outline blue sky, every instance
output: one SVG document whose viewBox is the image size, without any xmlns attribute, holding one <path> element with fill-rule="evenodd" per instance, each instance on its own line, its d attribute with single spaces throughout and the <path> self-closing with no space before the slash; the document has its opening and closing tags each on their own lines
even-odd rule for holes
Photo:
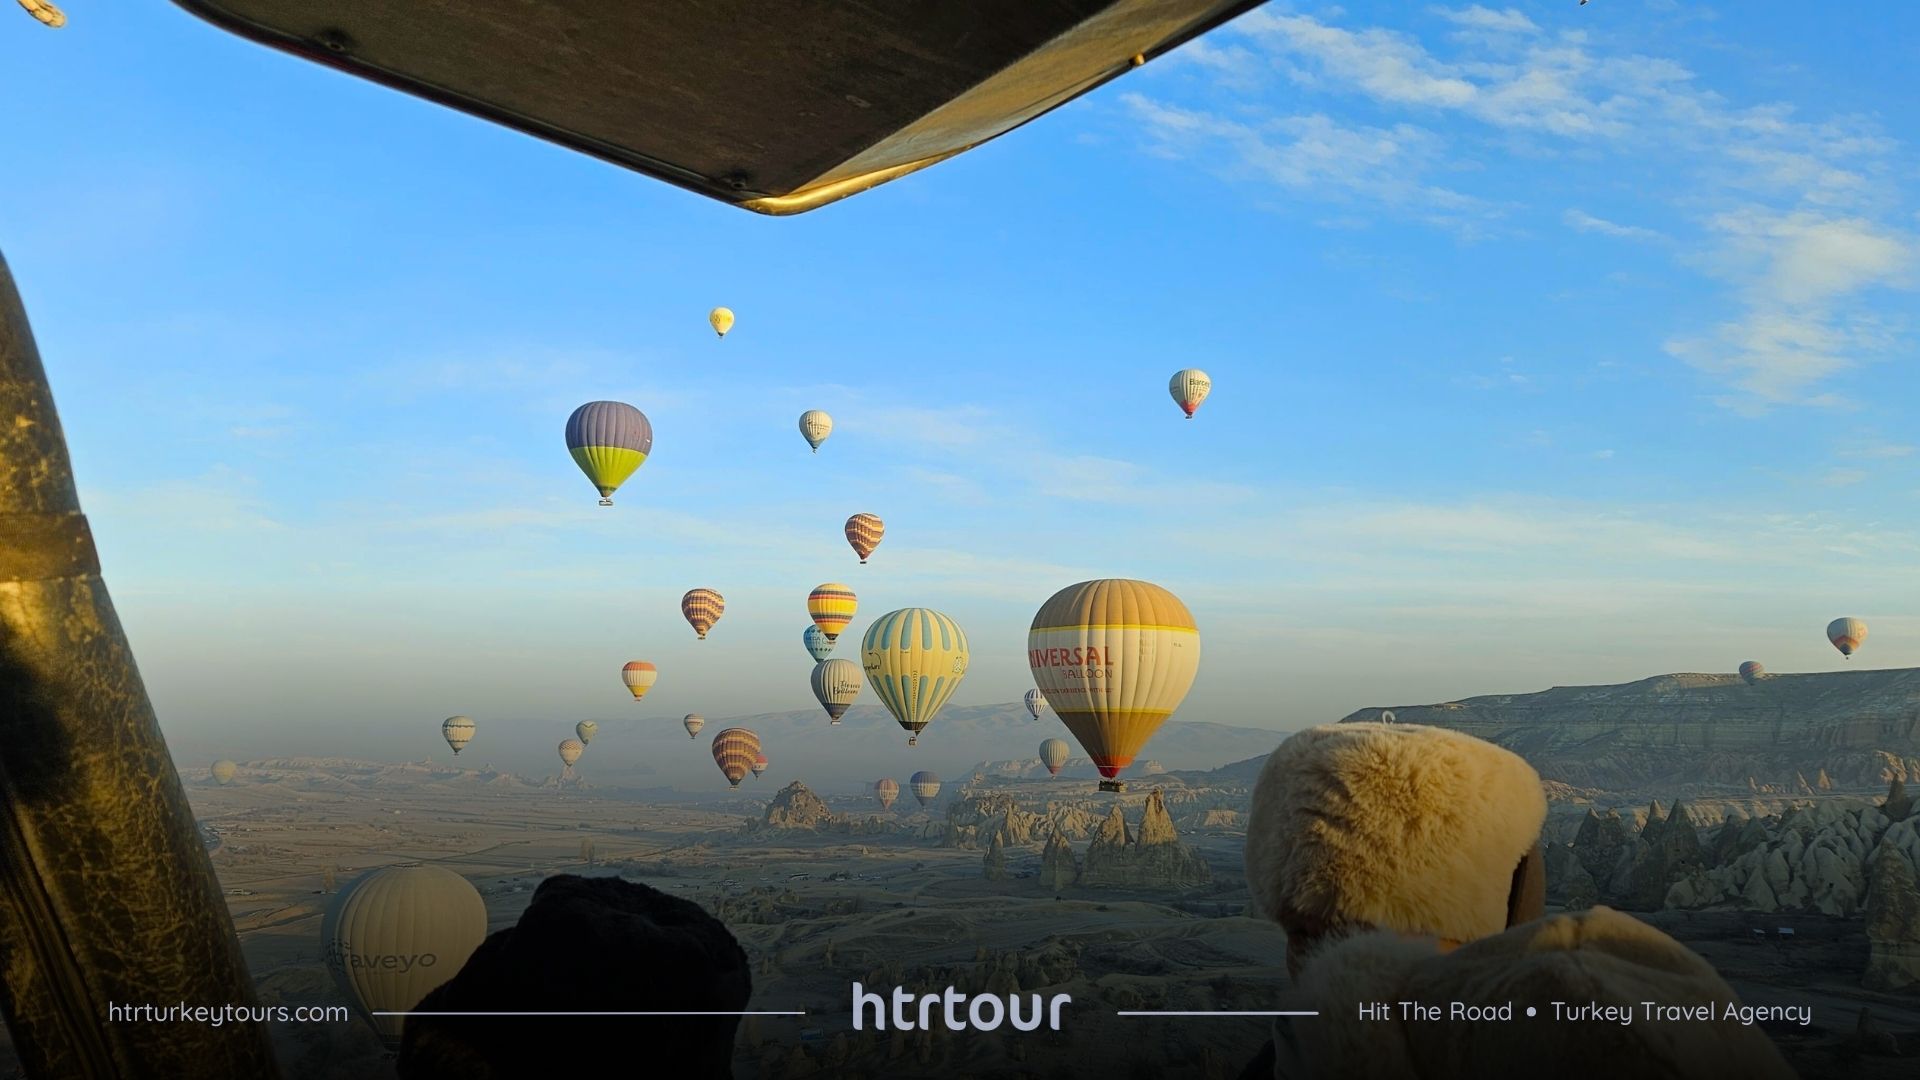
<svg viewBox="0 0 1920 1080">
<path fill-rule="evenodd" d="M 1053 590 L 1091 576 L 1141 576 L 1173 588 L 1201 621 L 1206 653 L 1183 717 L 1287 730 L 1367 707 L 1732 666 L 1752 656 L 1779 672 L 1840 667 L 1820 631 L 1841 613 L 1868 618 L 1875 634 L 1856 664 L 1920 663 L 1920 625 L 1907 596 L 1916 566 L 1915 190 L 1914 56 L 1920 20 L 1906 5 L 1544 3 L 1515 8 L 1272 4 L 1050 116 L 939 167 L 796 219 L 762 219 L 229 37 L 165 5 L 76 3 L 64 31 L 0 17 L 0 64 L 19 93 L 0 121 L 0 164 L 15 190 L 0 208 L 0 244 L 23 284 L 114 594 L 173 742 L 245 755 L 332 751 L 419 757 L 452 711 L 555 727 L 620 709 L 619 663 L 652 658 L 663 671 L 648 717 L 812 708 L 800 638 L 808 589 L 837 578 L 861 592 L 862 617 L 924 603 L 959 619 L 976 651 L 957 703 L 1011 701 L 1027 688 L 1025 625 Z M 653 419 L 656 454 L 604 511 L 561 445 L 568 411 L 601 396 L 633 402 Z M 700 584 L 727 595 L 728 615 L 704 644 L 679 619 L 677 597 Z M 890 531 L 872 565 L 857 566 L 838 529 L 853 511 L 880 512 Z M 1189 424 L 1164 388 L 1184 365 L 1209 370 L 1216 394 Z M 815 406 L 835 415 L 834 437 L 810 457 L 793 420 Z M 741 320 L 723 343 L 704 324 L 716 303 Z"/>
</svg>

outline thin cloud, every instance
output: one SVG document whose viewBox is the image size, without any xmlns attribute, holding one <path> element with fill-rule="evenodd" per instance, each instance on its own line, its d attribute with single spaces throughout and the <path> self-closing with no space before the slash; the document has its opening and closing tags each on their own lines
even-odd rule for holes
<svg viewBox="0 0 1920 1080">
<path fill-rule="evenodd" d="M 1655 241 L 1665 239 L 1664 235 L 1654 230 L 1643 227 L 1619 224 L 1587 213 L 1576 208 L 1570 208 L 1563 212 L 1562 222 L 1580 232 L 1597 233 L 1624 239 Z"/>
</svg>

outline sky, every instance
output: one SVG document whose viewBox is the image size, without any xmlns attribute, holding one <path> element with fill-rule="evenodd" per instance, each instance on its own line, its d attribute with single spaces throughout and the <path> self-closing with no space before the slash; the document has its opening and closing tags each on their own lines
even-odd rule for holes
<svg viewBox="0 0 1920 1080">
<path fill-rule="evenodd" d="M 0 118 L 0 241 L 32 315 L 112 592 L 171 743 L 187 752 L 418 757 L 439 751 L 438 720 L 462 712 L 540 743 L 582 717 L 660 722 L 813 707 L 801 637 L 810 587 L 840 580 L 861 594 L 853 635 L 890 608 L 931 605 L 966 628 L 974 658 L 956 704 L 1011 702 L 1029 687 L 1024 631 L 1048 595 L 1088 577 L 1144 577 L 1184 598 L 1204 636 L 1200 676 L 1178 717 L 1287 731 L 1366 708 L 1764 663 L 1775 672 L 1842 668 L 1821 632 L 1839 614 L 1873 626 L 1859 666 L 1920 664 L 1916 330 L 1916 54 L 1920 16 L 1907 6 L 1568 1 L 1516 7 L 1270 4 L 1022 129 L 934 168 L 797 218 L 762 218 L 229 36 L 165 4 L 75 3 L 63 31 L 0 14 L 0 65 L 17 91 Z M 655 453 L 605 510 L 566 454 L 561 429 L 576 404 L 603 397 L 632 402 L 653 420 Z M 680 619 L 679 595 L 699 585 L 724 593 L 728 612 L 704 643 Z M 881 514 L 888 536 L 870 565 L 858 565 L 839 528 L 857 510 Z M 1189 424 L 1165 392 L 1173 370 L 1208 370 L 1215 392 Z M 625 703 L 617 669 L 639 657 L 663 672 L 645 703 Z M 794 422 L 809 407 L 833 413 L 833 437 L 811 456 Z M 722 342 L 704 319 L 720 303 L 740 319 Z"/>
</svg>

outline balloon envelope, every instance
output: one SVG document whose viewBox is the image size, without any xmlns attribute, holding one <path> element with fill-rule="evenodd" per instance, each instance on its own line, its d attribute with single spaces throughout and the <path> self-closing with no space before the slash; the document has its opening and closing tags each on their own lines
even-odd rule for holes
<svg viewBox="0 0 1920 1080">
<path fill-rule="evenodd" d="M 1190 420 L 1211 391 L 1211 378 L 1201 369 L 1190 368 L 1178 371 L 1170 378 L 1169 393 Z"/>
<path fill-rule="evenodd" d="M 926 770 L 915 772 L 910 779 L 908 788 L 923 808 L 935 800 L 941 788 L 941 781 L 937 774 Z"/>
<path fill-rule="evenodd" d="M 486 936 L 488 919 L 484 900 L 471 883 L 451 870 L 432 866 L 381 867 L 358 878 L 331 902 L 321 929 L 323 959 L 339 987 L 390 1049 L 399 1048 L 404 1016 L 372 1016 L 376 1012 L 404 1012 L 415 1007 L 431 991 L 457 974 Z"/>
<path fill-rule="evenodd" d="M 598 724 L 590 719 L 576 723 L 576 734 L 582 744 L 589 744 L 597 733 Z"/>
<path fill-rule="evenodd" d="M 1039 757 L 1051 775 L 1057 775 L 1069 756 L 1070 748 L 1066 742 L 1058 738 L 1048 738 L 1040 744 Z"/>
<path fill-rule="evenodd" d="M 704 640 L 708 631 L 721 617 L 724 612 L 725 602 L 723 597 L 713 589 L 697 588 L 687 592 L 680 603 L 683 616 L 696 632 L 699 639 Z"/>
<path fill-rule="evenodd" d="M 212 764 L 210 771 L 212 778 L 219 784 L 223 786 L 230 784 L 237 774 L 237 766 L 233 761 L 223 759 Z"/>
<path fill-rule="evenodd" d="M 880 543 L 884 535 L 884 523 L 878 516 L 867 513 L 858 513 L 848 519 L 844 527 L 846 538 L 859 557 L 861 563 L 866 563 L 868 558 Z"/>
<path fill-rule="evenodd" d="M 569 768 L 578 761 L 584 751 L 584 743 L 577 739 L 564 739 L 558 745 L 558 754 L 564 765 Z"/>
<path fill-rule="evenodd" d="M 839 724 L 842 717 L 857 697 L 864 685 L 860 666 L 847 659 L 830 659 L 817 664 L 810 678 L 812 689 L 817 699 L 829 715 L 831 724 Z"/>
<path fill-rule="evenodd" d="M 1130 764 L 1158 727 L 1181 703 L 1198 673 L 1200 637 L 1191 614 L 1179 599 L 1161 586 L 1131 579 L 1103 579 L 1079 583 L 1058 592 L 1037 611 L 1028 634 L 1029 663 L 1036 685 L 1103 774 L 1102 790 L 1121 790 L 1114 778 Z"/>
<path fill-rule="evenodd" d="M 896 800 L 899 793 L 899 783 L 889 778 L 876 781 L 875 788 L 875 796 L 884 810 L 889 810 Z"/>
<path fill-rule="evenodd" d="M 476 726 L 472 718 L 462 715 L 450 717 L 443 721 L 441 730 L 444 738 L 456 755 L 470 742 L 476 732 Z"/>
<path fill-rule="evenodd" d="M 833 421 L 829 414 L 820 410 L 809 410 L 799 417 L 799 430 L 814 451 L 829 437 L 833 428 Z"/>
<path fill-rule="evenodd" d="M 769 762 L 767 757 L 764 753 L 756 754 L 751 770 L 757 778 L 767 770 L 769 766 Z"/>
<path fill-rule="evenodd" d="M 757 734 L 748 729 L 735 727 L 726 729 L 716 735 L 712 743 L 712 753 L 715 761 L 732 786 L 736 787 L 754 765 L 760 753 L 760 740 Z"/>
<path fill-rule="evenodd" d="M 1024 703 L 1032 719 L 1037 721 L 1047 704 L 1045 695 L 1037 689 L 1026 691 L 1024 698 Z"/>
<path fill-rule="evenodd" d="M 1756 661 L 1749 660 L 1744 662 L 1739 666 L 1738 673 L 1741 679 L 1749 685 L 1754 685 L 1766 673 L 1763 665 Z"/>
<path fill-rule="evenodd" d="M 612 505 L 611 496 L 644 462 L 650 453 L 653 440 L 652 428 L 646 416 L 633 406 L 613 401 L 596 401 L 579 406 L 570 417 L 566 426 L 566 442 L 573 459 L 600 493 L 602 505 Z"/>
<path fill-rule="evenodd" d="M 804 630 L 803 641 L 810 656 L 816 663 L 828 659 L 834 649 L 836 639 L 828 637 L 817 625 L 810 625 Z"/>
<path fill-rule="evenodd" d="M 966 673 L 970 655 L 966 635 L 950 617 L 927 608 L 907 608 L 881 615 L 869 628 L 862 642 L 862 666 L 878 697 L 909 735 L 908 745 L 916 745 L 918 733 L 927 726 L 953 694 Z"/>
<path fill-rule="evenodd" d="M 635 701 L 642 699 L 650 688 L 657 682 L 658 674 L 656 667 L 650 662 L 637 660 L 626 663 L 622 670 L 622 681 L 631 693 Z"/>
<path fill-rule="evenodd" d="M 1844 617 L 1835 620 L 1828 625 L 1827 632 L 1828 639 L 1844 656 L 1849 657 L 1863 644 L 1868 634 L 1867 624 L 1856 618 Z"/>
<path fill-rule="evenodd" d="M 718 336 L 723 338 L 735 323 L 734 313 L 728 308 L 723 306 L 712 309 L 709 315 L 710 324 Z"/>
<path fill-rule="evenodd" d="M 857 607 L 857 597 L 851 588 L 843 584 L 830 582 L 816 586 L 808 596 L 807 609 L 816 626 L 831 640 L 835 640 L 855 615 Z"/>
<path fill-rule="evenodd" d="M 705 719 L 701 714 L 691 713 L 685 716 L 683 720 L 683 726 L 691 738 L 697 738 L 698 733 L 705 726 Z"/>
</svg>

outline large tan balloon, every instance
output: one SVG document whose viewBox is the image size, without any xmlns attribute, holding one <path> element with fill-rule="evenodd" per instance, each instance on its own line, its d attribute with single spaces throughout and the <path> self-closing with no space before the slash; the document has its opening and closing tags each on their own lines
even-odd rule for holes
<svg viewBox="0 0 1920 1080">
<path fill-rule="evenodd" d="M 564 765 L 570 769 L 582 755 L 584 748 L 584 743 L 577 739 L 565 739 L 558 744 L 558 754 Z"/>
<path fill-rule="evenodd" d="M 1034 617 L 1029 634 L 1029 661 L 1035 684 L 1105 777 L 1101 790 L 1122 791 L 1117 778 L 1191 689 L 1199 665 L 1200 639 L 1194 620 L 1184 604 L 1168 590 L 1147 582 L 1128 579 L 1103 579 L 1071 585 L 1048 600 Z"/>
<path fill-rule="evenodd" d="M 335 898 L 322 922 L 322 957 L 337 984 L 390 1049 L 399 1049 L 404 1016 L 375 1016 L 380 1012 L 404 1012 L 416 1006 L 426 994 L 456 975 L 487 935 L 487 911 L 481 895 L 465 878 L 440 866 L 404 866 L 375 869 L 357 879 Z"/>
<path fill-rule="evenodd" d="M 230 784 L 237 774 L 237 766 L 233 761 L 223 759 L 214 763 L 211 767 L 211 775 L 216 782 L 223 786 Z"/>
</svg>

